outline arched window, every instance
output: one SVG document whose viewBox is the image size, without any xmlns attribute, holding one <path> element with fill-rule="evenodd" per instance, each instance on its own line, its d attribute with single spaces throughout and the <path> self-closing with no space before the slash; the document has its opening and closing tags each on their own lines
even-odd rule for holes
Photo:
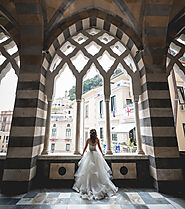
<svg viewBox="0 0 185 209">
<path fill-rule="evenodd" d="M 117 126 L 125 125 L 124 129 L 127 129 L 127 146 L 129 146 L 129 131 L 133 129 L 136 125 L 136 121 L 129 121 L 129 118 L 125 119 L 118 113 L 129 109 L 134 114 L 133 108 L 133 103 L 135 96 L 139 97 L 140 88 L 140 79 L 137 67 L 132 56 L 131 52 L 126 45 L 115 36 L 114 36 L 108 32 L 95 28 L 89 28 L 81 31 L 71 36 L 64 42 L 60 41 L 61 44 L 59 45 L 54 54 L 52 62 L 49 68 L 51 76 L 47 78 L 52 80 L 47 82 L 54 85 L 55 78 L 61 74 L 67 66 L 76 78 L 76 84 L 74 87 L 72 97 L 77 98 L 70 106 L 74 107 L 73 119 L 76 123 L 76 128 L 73 140 L 74 144 L 77 144 L 75 153 L 79 153 L 79 147 L 83 147 L 83 139 L 85 138 L 85 134 L 91 127 L 90 122 L 87 128 L 87 120 L 92 121 L 98 133 L 102 139 L 102 145 L 111 152 L 111 145 L 114 150 L 112 152 L 117 152 L 110 142 L 112 137 L 114 142 L 119 138 L 123 140 L 118 136 L 119 132 Z M 90 79 L 84 84 L 84 78 L 91 69 L 95 69 L 102 78 L 101 84 L 102 88 L 102 92 L 98 91 L 98 87 L 96 78 Z M 124 98 L 117 94 L 117 89 L 122 89 L 124 95 L 123 86 L 124 86 L 127 92 L 124 96 Z M 81 110 L 81 102 L 85 94 L 88 94 L 87 99 L 84 103 L 84 109 Z M 115 129 L 111 129 L 110 123 L 116 119 L 120 122 L 111 124 Z M 92 102 L 86 101 L 93 95 L 94 98 Z M 81 115 L 81 111 L 83 111 L 84 118 L 80 119 Z M 131 87 L 133 87 L 132 91 L 134 95 L 130 95 Z M 124 73 L 125 71 L 129 78 L 124 77 Z M 68 136 L 70 131 L 66 130 L 66 136 Z M 54 89 L 48 87 L 47 90 L 49 91 Z M 65 114 L 65 121 L 69 117 Z M 125 79 L 119 80 L 122 75 Z M 116 144 L 121 145 L 120 141 Z M 51 92 L 50 95 L 55 93 Z"/>
</svg>

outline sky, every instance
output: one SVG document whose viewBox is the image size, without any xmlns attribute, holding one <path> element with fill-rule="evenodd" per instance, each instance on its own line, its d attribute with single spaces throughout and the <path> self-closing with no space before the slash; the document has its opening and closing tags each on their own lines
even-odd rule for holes
<svg viewBox="0 0 185 209">
<path fill-rule="evenodd" d="M 13 69 L 11 69 L 1 81 L 0 84 L 0 111 L 5 110 L 13 110 L 14 106 L 15 97 L 16 91 L 17 82 L 17 78 L 16 74 L 15 74 Z"/>
</svg>

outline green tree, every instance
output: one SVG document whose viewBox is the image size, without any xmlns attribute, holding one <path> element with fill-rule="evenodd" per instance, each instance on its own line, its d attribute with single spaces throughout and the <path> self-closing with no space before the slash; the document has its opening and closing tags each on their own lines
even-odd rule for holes
<svg viewBox="0 0 185 209">
<path fill-rule="evenodd" d="M 103 85 L 103 82 L 101 77 L 99 77 L 101 76 L 97 74 L 97 75 L 92 78 L 88 79 L 83 82 L 83 94 L 84 94 L 92 89 L 94 89 L 98 87 Z M 69 90 L 69 94 L 70 100 L 74 101 L 73 100 L 76 98 L 75 94 L 75 90 L 76 86 L 71 86 L 73 87 Z M 117 69 L 114 72 L 113 76 L 112 74 L 112 78 L 113 78 L 117 75 L 121 73 L 122 71 L 121 69 Z"/>
</svg>

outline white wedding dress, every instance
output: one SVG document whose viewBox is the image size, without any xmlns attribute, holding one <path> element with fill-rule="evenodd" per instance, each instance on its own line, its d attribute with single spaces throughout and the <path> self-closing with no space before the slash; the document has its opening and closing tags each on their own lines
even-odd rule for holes
<svg viewBox="0 0 185 209">
<path fill-rule="evenodd" d="M 75 190 L 80 193 L 81 197 L 85 199 L 102 199 L 105 197 L 114 195 L 118 190 L 118 188 L 113 184 L 111 180 L 110 180 L 112 176 L 110 175 L 112 174 L 111 170 L 106 162 L 102 156 L 96 149 L 96 145 L 93 145 L 95 146 L 89 144 L 89 151 L 83 157 L 79 162 L 78 165 L 79 167 L 75 174 L 75 182 L 73 188 Z"/>
</svg>

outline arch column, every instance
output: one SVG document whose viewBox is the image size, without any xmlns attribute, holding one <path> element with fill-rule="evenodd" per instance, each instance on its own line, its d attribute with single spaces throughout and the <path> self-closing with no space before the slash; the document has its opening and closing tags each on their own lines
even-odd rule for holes
<svg viewBox="0 0 185 209">
<path fill-rule="evenodd" d="M 80 154 L 80 121 L 81 105 L 81 100 L 77 100 L 76 102 L 77 102 L 76 117 L 76 132 L 75 145 L 75 149 L 74 154 L 78 154 L 76 155 Z"/>
<path fill-rule="evenodd" d="M 138 106 L 139 96 L 135 97 L 137 96 L 134 96 L 134 103 L 135 113 L 136 129 L 136 133 L 137 149 L 137 154 L 144 154 L 142 147 L 141 139 L 140 128 L 139 112 Z"/>
<path fill-rule="evenodd" d="M 76 79 L 76 101 L 77 105 L 76 110 L 76 130 L 75 147 L 74 154 L 79 155 L 80 153 L 80 127 L 81 123 L 80 125 L 81 111 L 81 105 L 82 89 L 82 77 L 78 75 Z"/>
<path fill-rule="evenodd" d="M 106 131 L 107 145 L 106 154 L 113 154 L 111 148 L 111 140 L 110 125 L 110 99 L 105 99 L 106 115 L 106 122 L 105 120 L 106 124 Z"/>
<path fill-rule="evenodd" d="M 106 120 L 105 122 L 106 126 L 106 137 L 107 141 L 106 150 L 106 154 L 113 154 L 111 148 L 111 140 L 110 123 L 110 96 L 111 92 L 110 87 L 110 76 L 105 76 L 104 79 L 104 94 L 105 104 Z"/>
<path fill-rule="evenodd" d="M 42 155 L 47 155 L 49 152 L 49 145 L 50 129 L 51 116 L 52 100 L 49 100 L 48 103 L 47 113 L 46 124 L 45 134 L 44 143 L 44 147 L 42 153 Z"/>
</svg>

